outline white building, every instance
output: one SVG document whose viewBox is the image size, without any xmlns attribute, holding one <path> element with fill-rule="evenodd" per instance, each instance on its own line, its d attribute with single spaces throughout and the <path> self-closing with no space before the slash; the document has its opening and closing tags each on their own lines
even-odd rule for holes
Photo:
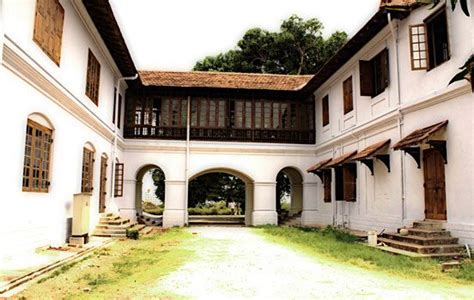
<svg viewBox="0 0 474 300">
<path fill-rule="evenodd" d="M 292 185 L 292 213 L 302 212 L 303 225 L 325 224 L 340 225 L 356 229 L 394 229 L 427 218 L 445 219 L 445 226 L 463 241 L 474 245 L 473 154 L 473 95 L 467 80 L 448 85 L 448 81 L 473 51 L 473 31 L 472 20 L 443 2 L 431 10 L 426 6 L 415 6 L 382 8 L 316 76 L 296 76 L 183 72 L 141 72 L 138 80 L 117 81 L 124 76 L 132 76 L 137 73 L 108 1 L 52 0 L 0 1 L 0 48 L 3 53 L 0 71 L 1 99 L 12 101 L 0 122 L 6 130 L 2 155 L 2 196 L 0 202 L 0 233 L 8 248 L 1 251 L 12 253 L 45 245 L 63 243 L 68 236 L 73 194 L 91 191 L 91 231 L 102 212 L 115 212 L 133 219 L 141 212 L 142 176 L 151 168 L 160 167 L 167 178 L 163 226 L 185 225 L 187 221 L 187 182 L 208 172 L 222 171 L 238 176 L 246 183 L 246 225 L 277 224 L 275 184 L 277 174 L 282 170 L 289 175 Z M 422 68 L 423 60 L 412 61 L 412 56 L 426 55 L 415 49 L 410 30 L 428 27 L 439 13 L 446 16 L 448 45 L 442 40 L 428 51 L 441 45 L 442 53 L 429 61 L 429 70 L 411 70 L 415 66 Z M 437 162 L 446 144 L 445 185 L 430 187 L 440 193 L 445 190 L 445 211 L 434 206 L 441 197 L 425 198 L 423 171 L 433 161 Z M 393 146 L 414 131 L 444 121 L 432 134 L 394 151 Z M 350 162 L 357 154 L 349 155 L 345 161 L 337 158 L 357 150 L 366 165 L 374 165 L 372 174 L 365 164 Z M 304 170 L 318 162 L 324 162 L 312 170 L 326 179 L 326 198 L 323 184 L 319 177 Z M 380 142 L 384 147 L 364 152 L 364 148 Z M 417 158 L 421 168 L 411 156 L 403 154 L 407 150 Z M 430 142 L 438 151 L 425 151 Z M 120 97 L 115 102 L 114 91 L 118 87 Z M 339 181 L 344 179 L 348 188 L 341 188 Z M 433 181 L 437 184 L 443 182 L 438 175 Z M 119 116 L 114 125 L 114 110 Z"/>
</svg>

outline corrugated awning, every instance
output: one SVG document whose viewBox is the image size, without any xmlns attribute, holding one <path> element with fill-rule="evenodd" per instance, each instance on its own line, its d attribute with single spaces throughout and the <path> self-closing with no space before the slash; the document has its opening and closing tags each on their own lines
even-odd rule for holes
<svg viewBox="0 0 474 300">
<path fill-rule="evenodd" d="M 390 144 L 391 139 L 387 139 L 369 146 L 364 149 L 352 158 L 352 160 L 360 160 L 365 159 L 372 156 L 379 151 Z"/>
<path fill-rule="evenodd" d="M 327 164 L 333 160 L 330 157 L 329 159 L 323 160 L 312 166 L 306 170 L 307 172 L 311 173 L 315 173 L 319 170 L 321 169 Z"/>
<path fill-rule="evenodd" d="M 348 161 L 352 159 L 352 157 L 356 155 L 357 154 L 357 150 L 354 151 L 338 157 L 334 159 L 329 163 L 324 166 L 324 168 L 332 168 L 343 164 Z"/>
<path fill-rule="evenodd" d="M 432 135 L 442 129 L 446 127 L 448 123 L 448 119 L 444 121 L 440 122 L 424 128 L 416 130 L 401 140 L 393 146 L 393 150 L 398 150 L 412 146 L 418 145 L 422 143 Z"/>
</svg>

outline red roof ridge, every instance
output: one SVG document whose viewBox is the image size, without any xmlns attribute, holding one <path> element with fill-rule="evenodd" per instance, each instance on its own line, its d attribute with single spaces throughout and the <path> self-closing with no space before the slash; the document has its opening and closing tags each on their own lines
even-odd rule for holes
<svg viewBox="0 0 474 300">
<path fill-rule="evenodd" d="M 303 78 L 312 78 L 315 74 L 285 74 L 263 73 L 258 73 L 236 72 L 231 72 L 209 71 L 189 71 L 159 70 L 139 70 L 138 73 L 169 73 L 190 74 L 194 74 L 217 75 L 229 75 L 234 76 L 232 75 L 239 76 L 241 75 L 246 76 L 266 76 L 270 77 L 271 76 L 279 77 L 298 78 L 296 77 Z"/>
</svg>

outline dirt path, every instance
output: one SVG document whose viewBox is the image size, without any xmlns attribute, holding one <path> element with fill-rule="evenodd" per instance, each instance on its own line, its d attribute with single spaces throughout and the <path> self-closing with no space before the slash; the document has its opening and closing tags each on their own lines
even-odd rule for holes
<svg viewBox="0 0 474 300">
<path fill-rule="evenodd" d="M 158 281 L 149 292 L 153 294 L 163 294 L 186 298 L 205 299 L 298 299 L 331 298 L 381 298 L 440 299 L 457 297 L 462 298 L 472 297 L 473 290 L 459 287 L 442 286 L 427 282 L 408 280 L 385 276 L 368 271 L 315 258 L 277 244 L 269 242 L 249 228 L 215 227 L 192 227 L 188 229 L 196 234 L 198 238 L 183 246 L 196 251 L 197 257 L 184 265 L 179 269 Z"/>
</svg>

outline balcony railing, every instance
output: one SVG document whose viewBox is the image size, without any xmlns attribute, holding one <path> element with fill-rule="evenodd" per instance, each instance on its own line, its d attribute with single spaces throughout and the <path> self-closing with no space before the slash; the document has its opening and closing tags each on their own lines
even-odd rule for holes
<svg viewBox="0 0 474 300">
<path fill-rule="evenodd" d="M 248 129 L 226 128 L 200 128 L 192 127 L 190 131 L 190 140 L 213 141 L 229 141 L 252 142 L 279 143 L 304 144 L 314 144 L 314 130 L 266 129 Z M 157 127 L 146 125 L 138 125 L 140 126 L 128 127 L 125 130 L 125 137 L 130 138 L 186 140 L 186 128 L 182 127 Z"/>
</svg>

